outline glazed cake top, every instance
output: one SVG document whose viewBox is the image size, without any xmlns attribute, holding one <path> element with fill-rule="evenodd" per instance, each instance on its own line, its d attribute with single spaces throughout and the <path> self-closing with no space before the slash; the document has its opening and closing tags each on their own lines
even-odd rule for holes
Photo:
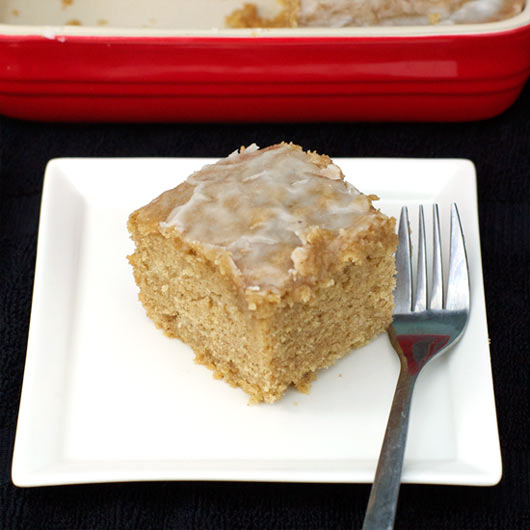
<svg viewBox="0 0 530 530">
<path fill-rule="evenodd" d="M 518 15 L 524 8 L 525 0 L 280 0 L 284 10 L 274 18 L 265 18 L 259 15 L 268 3 L 275 4 L 270 0 L 259 0 L 259 7 L 257 0 L 253 3 L 245 2 L 243 7 L 235 11 L 226 18 L 227 25 L 233 27 L 332 27 L 413 25 L 445 24 L 443 25 L 485 23 L 509 18 Z"/>
<path fill-rule="evenodd" d="M 341 27 L 355 25 L 397 25 L 452 24 L 479 23 L 505 19 L 519 14 L 524 6 L 524 0 L 299 0 L 300 11 L 299 20 L 302 26 Z"/>
<path fill-rule="evenodd" d="M 344 180 L 341 170 L 327 157 L 305 152 L 297 146 L 283 143 L 260 150 L 255 144 L 236 152 L 214 164 L 208 165 L 193 174 L 175 190 L 185 186 L 185 198 L 178 201 L 164 221 L 160 222 L 159 229 L 164 235 L 176 230 L 184 241 L 192 245 L 228 253 L 236 274 L 248 291 L 279 290 L 298 278 L 318 275 L 318 268 L 326 266 L 330 259 L 336 261 L 357 234 L 386 217 L 372 207 L 371 197 L 364 195 Z"/>
</svg>

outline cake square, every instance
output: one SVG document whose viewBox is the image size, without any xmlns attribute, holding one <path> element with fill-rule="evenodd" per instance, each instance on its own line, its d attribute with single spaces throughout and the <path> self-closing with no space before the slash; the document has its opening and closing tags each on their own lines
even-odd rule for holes
<svg viewBox="0 0 530 530">
<path fill-rule="evenodd" d="M 137 249 L 129 258 L 139 290 L 139 297 L 149 317 L 170 337 L 176 337 L 193 347 L 197 361 L 213 369 L 216 376 L 248 393 L 252 402 L 275 402 L 291 384 L 306 392 L 316 373 L 372 339 L 389 325 L 392 319 L 394 276 L 394 254 L 397 243 L 393 220 L 372 207 L 374 196 L 364 195 L 344 180 L 344 175 L 328 156 L 304 151 L 299 146 L 283 143 L 262 149 L 252 145 L 198 171 L 177 187 L 164 193 L 129 216 L 128 227 Z"/>
</svg>

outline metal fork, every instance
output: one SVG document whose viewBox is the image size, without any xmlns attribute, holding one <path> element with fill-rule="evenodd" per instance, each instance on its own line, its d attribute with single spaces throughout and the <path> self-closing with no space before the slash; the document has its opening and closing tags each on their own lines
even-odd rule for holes
<svg viewBox="0 0 530 530">
<path fill-rule="evenodd" d="M 367 530 L 391 530 L 394 525 L 408 428 L 410 407 L 414 385 L 421 370 L 430 360 L 452 347 L 461 337 L 467 324 L 470 308 L 470 291 L 468 266 L 464 238 L 457 206 L 453 203 L 451 208 L 450 251 L 447 293 L 445 303 L 443 281 L 438 205 L 433 206 L 433 273 L 430 301 L 427 296 L 427 268 L 424 217 L 422 206 L 419 212 L 419 233 L 418 260 L 415 295 L 413 300 L 411 252 L 408 212 L 406 207 L 402 208 L 399 226 L 399 243 L 396 255 L 397 281 L 394 296 L 395 305 L 392 325 L 387 330 L 390 341 L 400 358 L 401 367 L 374 480 L 362 529 Z"/>
</svg>

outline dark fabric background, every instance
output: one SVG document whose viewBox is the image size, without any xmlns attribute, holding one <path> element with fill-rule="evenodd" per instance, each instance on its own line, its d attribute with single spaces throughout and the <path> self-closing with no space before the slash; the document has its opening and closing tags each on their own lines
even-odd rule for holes
<svg viewBox="0 0 530 530">
<path fill-rule="evenodd" d="M 164 156 L 225 156 L 236 147 L 256 141 L 261 147 L 285 139 L 334 156 L 419 157 L 463 157 L 472 159 L 477 168 L 482 249 L 492 357 L 504 469 L 501 484 L 490 488 L 403 485 L 396 528 L 409 530 L 476 529 L 516 530 L 530 528 L 529 397 L 530 355 L 530 87 L 526 88 L 518 102 L 502 116 L 485 122 L 462 124 L 289 124 L 75 125 L 32 123 L 0 118 L 0 529 L 8 529 L 248 529 L 335 529 L 360 528 L 369 490 L 368 485 L 316 485 L 241 483 L 139 483 L 18 489 L 10 481 L 11 460 L 24 365 L 31 299 L 42 179 L 46 162 L 53 157 Z"/>
</svg>

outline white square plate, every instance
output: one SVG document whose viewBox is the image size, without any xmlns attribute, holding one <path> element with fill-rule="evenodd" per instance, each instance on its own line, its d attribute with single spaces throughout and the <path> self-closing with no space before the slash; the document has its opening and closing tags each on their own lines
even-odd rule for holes
<svg viewBox="0 0 530 530">
<path fill-rule="evenodd" d="M 13 483 L 20 486 L 143 480 L 234 480 L 332 482 L 371 482 L 398 373 L 399 361 L 384 335 L 320 374 L 308 396 L 291 390 L 275 405 L 248 406 L 245 393 L 213 379 L 211 371 L 194 363 L 192 350 L 177 340 L 166 338 L 145 316 L 126 256 L 134 249 L 126 228 L 127 215 L 211 160 L 199 159 L 60 159 L 50 161 L 45 174 L 30 332 L 12 470 Z M 492 485 L 501 478 L 501 464 L 489 353 L 479 239 L 475 170 L 467 160 L 343 159 L 337 161 L 354 185 L 363 191 L 380 195 L 379 208 L 396 217 L 402 205 L 409 205 L 415 227 L 418 204 L 440 203 L 443 233 L 447 236 L 450 202 L 458 202 L 468 248 L 472 294 L 472 313 L 465 336 L 452 351 L 427 366 L 415 389 L 403 482 L 450 484 Z"/>
</svg>

